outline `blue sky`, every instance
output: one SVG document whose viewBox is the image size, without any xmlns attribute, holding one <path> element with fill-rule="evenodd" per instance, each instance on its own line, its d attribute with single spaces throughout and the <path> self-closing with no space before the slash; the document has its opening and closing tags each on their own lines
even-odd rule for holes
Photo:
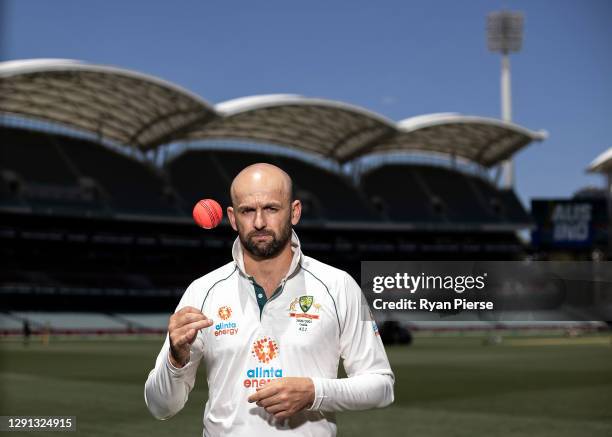
<svg viewBox="0 0 612 437">
<path fill-rule="evenodd" d="M 522 52 L 512 56 L 513 121 L 532 129 L 546 129 L 551 136 L 545 142 L 533 144 L 516 156 L 516 190 L 526 204 L 533 197 L 567 197 L 584 185 L 603 185 L 601 177 L 585 174 L 585 167 L 612 142 L 612 0 L 549 0 L 511 1 L 457 0 L 399 1 L 212 1 L 39 1 L 5 0 L 2 48 L 4 59 L 51 57 L 75 59 L 133 69 L 167 79 L 189 89 L 213 103 L 247 95 L 274 93 L 292 93 L 339 100 L 366 107 L 395 120 L 432 112 L 449 112 L 500 117 L 499 77 L 500 57 L 487 51 L 485 33 L 486 13 L 504 8 L 525 12 L 525 37 Z"/>
</svg>

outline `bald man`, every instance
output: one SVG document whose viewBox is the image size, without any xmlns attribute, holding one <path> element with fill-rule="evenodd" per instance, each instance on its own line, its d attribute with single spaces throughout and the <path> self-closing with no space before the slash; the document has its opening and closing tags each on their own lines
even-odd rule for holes
<svg viewBox="0 0 612 437">
<path fill-rule="evenodd" d="M 302 253 L 299 240 L 293 228 L 300 220 L 301 202 L 293 197 L 292 181 L 288 174 L 276 166 L 260 163 L 245 168 L 234 178 L 230 189 L 232 205 L 226 209 L 231 226 L 238 234 L 232 249 L 233 261 L 194 281 L 186 290 L 174 314 L 170 317 L 167 338 L 145 385 L 145 402 L 152 414 L 160 420 L 170 418 L 183 408 L 194 385 L 199 362 L 205 362 L 209 395 L 204 412 L 203 436 L 336 436 L 335 412 L 388 406 L 393 400 L 394 377 L 376 327 L 357 283 L 345 272 L 320 262 Z M 341 357 L 349 378 L 336 378 Z"/>
</svg>

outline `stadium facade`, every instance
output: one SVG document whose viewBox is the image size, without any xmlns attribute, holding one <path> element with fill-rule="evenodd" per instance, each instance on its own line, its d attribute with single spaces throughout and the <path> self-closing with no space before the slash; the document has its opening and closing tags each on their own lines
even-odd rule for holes
<svg viewBox="0 0 612 437">
<path fill-rule="evenodd" d="M 129 70 L 65 60 L 29 60 L 0 63 L 0 201 L 3 274 L 0 291 L 6 304 L 0 330 L 14 329 L 34 311 L 90 311 L 109 313 L 114 325 L 142 330 L 156 324 L 133 314 L 141 312 L 170 312 L 189 281 L 226 262 L 235 235 L 225 220 L 217 230 L 205 232 L 195 226 L 190 217 L 194 202 L 205 197 L 218 199 L 224 207 L 229 204 L 228 187 L 235 174 L 249 163 L 273 162 L 293 176 L 296 196 L 304 202 L 303 221 L 297 226 L 305 252 L 359 276 L 360 260 L 407 259 L 469 259 L 508 260 L 521 259 L 528 249 L 517 233 L 533 227 L 533 221 L 512 189 L 500 189 L 488 173 L 530 143 L 544 140 L 547 134 L 491 118 L 453 114 L 430 114 L 395 122 L 371 111 L 341 102 L 290 95 L 246 97 L 214 105 L 173 83 Z"/>
</svg>

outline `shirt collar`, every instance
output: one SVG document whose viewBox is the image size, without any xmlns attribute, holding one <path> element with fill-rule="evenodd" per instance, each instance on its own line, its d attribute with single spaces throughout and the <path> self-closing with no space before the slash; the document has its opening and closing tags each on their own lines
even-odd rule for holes
<svg viewBox="0 0 612 437">
<path fill-rule="evenodd" d="M 287 273 L 283 278 L 282 283 L 288 278 L 293 275 L 298 268 L 301 262 L 303 254 L 301 250 L 300 242 L 297 235 L 292 228 L 291 242 L 290 242 L 293 255 L 291 263 Z M 237 237 L 234 242 L 232 248 L 232 256 L 240 272 L 247 277 L 251 277 L 245 271 L 243 255 L 243 249 L 239 237 Z"/>
</svg>

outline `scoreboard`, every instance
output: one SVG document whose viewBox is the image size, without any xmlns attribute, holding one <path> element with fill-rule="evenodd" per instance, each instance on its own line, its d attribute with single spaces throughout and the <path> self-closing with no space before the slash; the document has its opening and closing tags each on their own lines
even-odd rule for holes
<svg viewBox="0 0 612 437">
<path fill-rule="evenodd" d="M 609 218 L 605 199 L 534 199 L 531 203 L 531 213 L 537 227 L 532 231 L 532 244 L 536 247 L 547 249 L 588 249 L 598 247 L 604 247 L 608 245 Z"/>
</svg>

